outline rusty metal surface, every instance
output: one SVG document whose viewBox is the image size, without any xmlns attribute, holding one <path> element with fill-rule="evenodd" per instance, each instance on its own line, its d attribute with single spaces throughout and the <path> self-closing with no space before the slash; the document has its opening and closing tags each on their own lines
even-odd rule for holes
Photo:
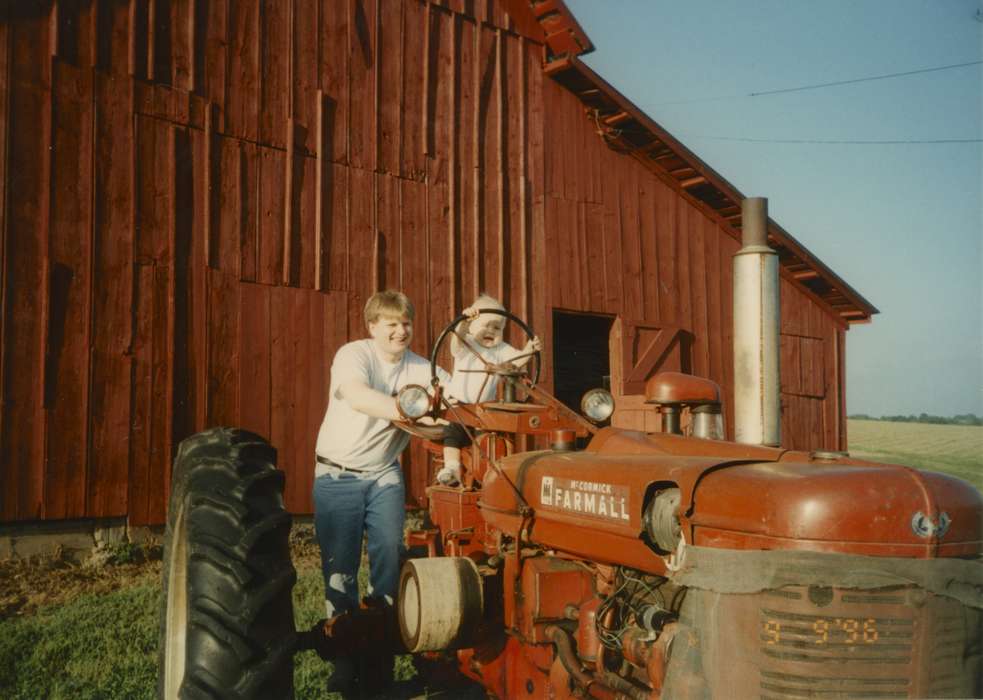
<svg viewBox="0 0 983 700">
<path fill-rule="evenodd" d="M 754 595 L 722 595 L 696 590 L 689 591 L 682 615 L 684 630 L 674 643 L 685 651 L 669 662 L 670 681 L 686 681 L 687 672 L 696 671 L 707 685 L 706 697 L 742 697 L 789 698 L 810 696 L 902 698 L 949 697 L 974 697 L 978 688 L 978 658 L 964 652 L 980 644 L 980 612 L 914 587 L 897 587 L 866 592 L 828 587 L 791 586 Z M 705 663 L 725 656 L 729 663 Z M 702 666 L 694 665 L 697 658 L 694 653 L 705 661 Z M 727 624 L 707 624 L 725 620 Z"/>
<path fill-rule="evenodd" d="M 415 351 L 425 353 L 435 332 L 481 290 L 493 294 L 551 341 L 551 309 L 587 311 L 652 321 L 650 327 L 687 329 L 670 345 L 668 370 L 683 362 L 722 385 L 729 416 L 729 257 L 736 247 L 719 222 L 633 160 L 612 151 L 598 138 L 577 97 L 546 76 L 535 21 L 560 49 L 589 41 L 559 2 L 526 8 L 488 1 L 350 0 L 114 2 L 54 0 L 0 20 L 0 176 L 2 180 L 0 356 L 0 522 L 126 515 L 132 524 L 162 522 L 172 455 L 179 440 L 208 425 L 238 425 L 268 436 L 280 451 L 289 510 L 310 512 L 313 442 L 326 400 L 328 362 L 340 344 L 362 335 L 361 306 L 375 289 L 400 286 L 417 304 Z M 843 329 L 815 299 L 787 279 L 783 284 L 783 351 L 789 354 L 784 432 L 793 447 L 843 448 Z M 415 448 L 407 462 L 410 495 L 420 502 L 432 470 L 424 450 Z M 644 428 L 644 414 L 628 411 L 626 420 Z"/>
</svg>

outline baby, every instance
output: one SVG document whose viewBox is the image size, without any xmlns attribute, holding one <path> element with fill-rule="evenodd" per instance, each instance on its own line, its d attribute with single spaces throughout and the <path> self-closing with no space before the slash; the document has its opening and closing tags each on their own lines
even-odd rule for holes
<svg viewBox="0 0 983 700">
<path fill-rule="evenodd" d="M 452 375 L 447 394 L 451 400 L 463 403 L 478 403 L 491 400 L 495 397 L 499 376 L 483 372 L 485 365 L 478 355 L 486 362 L 496 364 L 507 362 L 518 356 L 513 365 L 523 367 L 531 357 L 531 353 L 542 350 L 542 343 L 538 337 L 531 338 L 521 351 L 502 340 L 506 321 L 505 317 L 497 314 L 481 314 L 482 309 L 506 310 L 499 301 L 482 293 L 463 313 L 466 317 L 457 327 L 457 332 L 464 335 L 466 346 L 459 339 L 456 333 L 451 335 L 450 346 L 454 362 Z M 444 485 L 457 485 L 460 481 L 461 473 L 460 450 L 470 444 L 470 440 L 462 427 L 454 422 L 446 426 L 443 447 L 444 465 L 436 475 L 437 481 Z"/>
</svg>

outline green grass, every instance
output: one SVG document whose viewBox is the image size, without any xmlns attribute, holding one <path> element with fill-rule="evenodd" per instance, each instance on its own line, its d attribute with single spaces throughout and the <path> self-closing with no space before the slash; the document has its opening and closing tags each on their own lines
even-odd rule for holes
<svg viewBox="0 0 983 700">
<path fill-rule="evenodd" d="M 983 492 L 983 427 L 857 420 L 847 420 L 849 450 L 851 455 L 860 458 L 907 465 L 922 469 L 946 473 L 964 479 Z"/>
<path fill-rule="evenodd" d="M 83 595 L 70 604 L 40 610 L 37 615 L 0 621 L 0 697 L 12 700 L 37 700 L 41 698 L 72 700 L 134 699 L 154 697 L 156 678 L 158 619 L 160 593 L 159 586 L 139 586 L 104 595 Z"/>
<path fill-rule="evenodd" d="M 144 585 L 116 591 L 110 594 L 81 596 L 68 604 L 39 609 L 36 615 L 0 620 L 0 698 L 7 700 L 136 700 L 155 697 L 157 672 L 158 620 L 161 593 L 159 585 Z M 301 570 L 294 592 L 295 622 L 298 630 L 310 629 L 324 614 L 322 577 L 318 569 Z M 324 700 L 340 697 L 323 690 L 333 667 L 312 652 L 303 652 L 294 656 L 296 697 L 314 700 Z M 416 675 L 409 656 L 397 658 L 396 680 L 406 680 Z"/>
</svg>

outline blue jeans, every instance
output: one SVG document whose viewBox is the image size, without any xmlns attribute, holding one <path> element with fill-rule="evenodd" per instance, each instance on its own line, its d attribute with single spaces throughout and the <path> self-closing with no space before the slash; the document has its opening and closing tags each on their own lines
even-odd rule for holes
<svg viewBox="0 0 983 700">
<path fill-rule="evenodd" d="M 401 555 L 404 548 L 403 537 L 405 489 L 400 465 L 396 464 L 379 471 L 359 474 L 335 470 L 314 479 L 313 494 L 315 531 L 319 542 L 325 588 L 326 615 L 330 617 L 359 607 L 357 574 L 361 557 L 363 534 L 367 534 L 367 546 L 370 568 L 369 595 L 385 599 L 390 605 L 394 602 L 397 591 Z"/>
</svg>

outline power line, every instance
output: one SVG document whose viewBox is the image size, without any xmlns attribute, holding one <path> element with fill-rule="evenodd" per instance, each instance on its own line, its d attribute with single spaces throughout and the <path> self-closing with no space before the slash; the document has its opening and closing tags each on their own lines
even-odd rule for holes
<svg viewBox="0 0 983 700">
<path fill-rule="evenodd" d="M 979 138 L 959 139 L 896 140 L 845 140 L 823 139 L 769 139 L 738 137 L 710 136 L 687 134 L 686 137 L 710 140 L 756 143 L 783 144 L 817 144 L 862 145 L 928 144 L 952 144 L 983 143 L 983 139 Z"/>
<path fill-rule="evenodd" d="M 665 102 L 657 103 L 651 106 L 661 106 L 725 100 L 743 98 L 750 98 L 801 91 L 813 90 L 836 86 L 901 77 L 966 67 L 976 65 L 983 64 L 983 60 L 967 62 L 881 75 L 858 78 L 847 80 L 793 87 L 724 96 Z"/>
</svg>

